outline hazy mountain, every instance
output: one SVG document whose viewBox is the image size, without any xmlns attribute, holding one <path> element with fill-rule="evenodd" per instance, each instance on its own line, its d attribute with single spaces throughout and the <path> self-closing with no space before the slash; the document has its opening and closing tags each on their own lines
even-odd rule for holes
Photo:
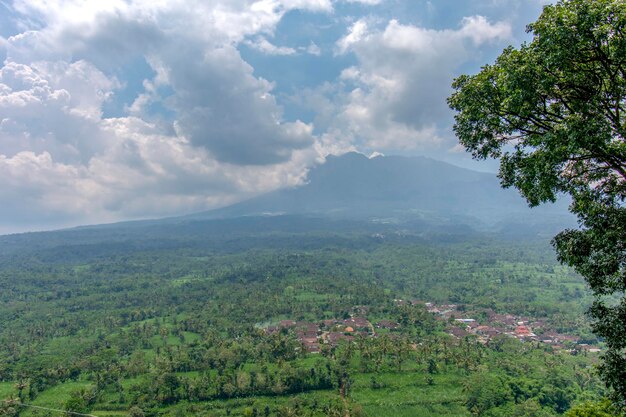
<svg viewBox="0 0 626 417">
<path fill-rule="evenodd" d="M 327 162 L 311 170 L 306 184 L 296 188 L 279 190 L 228 207 L 181 217 L 81 227 L 59 231 L 0 236 L 0 255 L 28 251 L 48 250 L 51 259 L 58 257 L 94 255 L 160 248 L 165 250 L 182 246 L 209 245 L 213 248 L 240 248 L 244 238 L 250 242 L 262 236 L 292 236 L 278 244 L 293 247 L 319 241 L 320 237 L 336 236 L 341 233 L 369 235 L 389 234 L 448 239 L 452 236 L 473 236 L 478 232 L 488 232 L 502 236 L 523 236 L 549 238 L 564 227 L 576 225 L 565 203 L 530 209 L 515 190 L 502 190 L 496 175 L 469 170 L 423 157 L 379 157 L 370 159 L 360 154 L 351 153 L 338 157 L 329 157 Z M 312 231 L 315 236 L 304 236 Z"/>
<path fill-rule="evenodd" d="M 186 216 L 190 219 L 221 218 L 278 214 L 329 216 L 334 218 L 371 219 L 387 222 L 401 222 L 414 221 L 466 223 L 478 229 L 501 227 L 505 223 L 553 224 L 558 227 L 572 222 L 565 202 L 530 209 L 516 190 L 503 190 L 496 175 L 473 171 L 424 157 L 404 157 L 396 156 L 369 158 L 357 153 L 350 153 L 337 157 L 329 157 L 326 163 L 311 170 L 306 184 L 297 188 L 280 190 L 221 209 Z"/>
</svg>

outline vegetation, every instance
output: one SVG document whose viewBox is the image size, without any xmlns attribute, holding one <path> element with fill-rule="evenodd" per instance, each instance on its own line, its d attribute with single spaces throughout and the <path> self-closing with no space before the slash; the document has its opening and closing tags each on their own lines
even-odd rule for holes
<svg viewBox="0 0 626 417">
<path fill-rule="evenodd" d="M 553 240 L 560 259 L 585 277 L 596 298 L 590 313 L 594 320 L 594 332 L 606 340 L 607 348 L 601 368 L 604 381 L 612 388 L 617 406 L 626 408 L 626 205 L 626 4 L 623 0 L 562 0 L 545 8 L 539 19 L 527 27 L 534 39 L 518 49 L 508 47 L 492 65 L 486 65 L 478 75 L 459 77 L 454 83 L 455 92 L 449 99 L 450 106 L 457 111 L 455 129 L 461 143 L 478 158 L 500 158 L 500 177 L 504 187 L 515 186 L 532 205 L 555 200 L 557 193 L 565 193 L 572 197 L 571 211 L 578 216 L 581 229 L 563 231 Z"/>
<path fill-rule="evenodd" d="M 423 302 L 458 304 L 458 315 L 468 311 L 482 321 L 488 312 L 526 316 L 546 321 L 546 328 L 573 335 L 592 345 L 598 342 L 580 316 L 592 299 L 580 277 L 554 260 L 545 241 L 502 241 L 489 236 L 419 236 L 408 234 L 317 234 L 312 232 L 299 235 L 270 233 L 233 239 L 227 244 L 219 245 L 211 238 L 178 242 L 178 248 L 162 249 L 151 243 L 127 244 L 125 252 L 96 256 L 107 252 L 97 244 L 76 256 L 67 248 L 42 245 L 42 249 L 9 253 L 0 260 L 0 394 L 11 401 L 3 403 L 0 415 L 13 416 L 55 415 L 44 411 L 21 407 L 21 403 L 104 416 L 177 416 L 181 415 L 226 416 L 379 416 L 460 416 L 561 415 L 577 403 L 601 400 L 605 393 L 593 370 L 596 355 L 568 346 L 557 349 L 546 343 L 519 341 L 503 334 L 482 342 L 477 336 L 452 337 L 448 329 L 460 326 L 453 317 L 443 318 L 427 312 Z M 285 320 L 319 323 L 330 319 L 326 332 L 335 333 L 339 340 L 320 343 L 320 353 L 308 353 L 294 327 L 278 325 Z M 365 328 L 351 333 L 341 321 L 363 315 L 372 323 L 395 322 L 399 327 Z M 307 248 L 291 249 L 294 240 L 306 242 Z M 423 301 L 414 305 L 401 299 Z"/>
</svg>

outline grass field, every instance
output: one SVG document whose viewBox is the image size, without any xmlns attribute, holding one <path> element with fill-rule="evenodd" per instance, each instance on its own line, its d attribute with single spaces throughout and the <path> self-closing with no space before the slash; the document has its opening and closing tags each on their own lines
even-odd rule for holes
<svg viewBox="0 0 626 417">
<path fill-rule="evenodd" d="M 355 376 L 352 388 L 352 400 L 366 409 L 366 415 L 372 417 L 384 415 L 390 417 L 420 416 L 427 417 L 444 416 L 448 417 L 459 416 L 470 416 L 463 403 L 464 397 L 462 390 L 462 376 L 451 373 L 442 375 L 433 375 L 432 384 L 428 384 L 426 376 L 420 372 L 398 372 L 396 373 L 360 374 Z M 376 380 L 378 386 L 383 388 L 371 388 L 372 377 Z"/>
<path fill-rule="evenodd" d="M 10 382 L 0 382 L 0 400 L 2 400 L 12 395 L 17 394 L 17 390 L 14 388 L 14 384 Z"/>
<path fill-rule="evenodd" d="M 65 404 L 70 397 L 71 392 L 84 388 L 88 388 L 90 384 L 86 382 L 67 382 L 52 387 L 40 393 L 32 403 L 33 405 L 57 409 L 63 409 Z M 25 417 L 46 415 L 39 411 L 32 409 L 27 409 L 19 415 Z"/>
</svg>

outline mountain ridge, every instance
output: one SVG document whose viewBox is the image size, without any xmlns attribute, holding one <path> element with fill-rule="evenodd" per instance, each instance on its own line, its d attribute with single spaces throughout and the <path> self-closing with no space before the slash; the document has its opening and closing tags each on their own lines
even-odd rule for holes
<svg viewBox="0 0 626 417">
<path fill-rule="evenodd" d="M 515 221 L 537 221 L 537 215 L 544 216 L 549 220 L 568 222 L 569 215 L 564 202 L 531 209 L 515 190 L 503 190 L 494 174 L 475 171 L 425 157 L 383 156 L 371 158 L 354 152 L 338 156 L 330 156 L 325 163 L 312 168 L 305 184 L 299 187 L 279 190 L 222 208 L 196 213 L 181 217 L 194 220 L 278 214 L 298 214 L 330 216 L 336 218 L 357 218 L 363 220 L 382 217 L 391 217 L 403 222 L 412 218 L 447 219 L 462 219 L 473 223 L 480 228 L 493 227 L 500 222 Z"/>
<path fill-rule="evenodd" d="M 374 234 L 381 232 L 394 233 L 465 235 L 475 232 L 516 236 L 537 236 L 550 237 L 563 228 L 576 225 L 563 202 L 555 205 L 530 209 L 515 190 L 502 190 L 496 175 L 474 171 L 424 157 L 383 156 L 368 158 L 362 154 L 350 153 L 339 156 L 330 156 L 325 163 L 311 169 L 306 183 L 298 187 L 278 190 L 226 207 L 183 216 L 83 226 L 67 229 L 0 236 L 0 254 L 22 249 L 57 246 L 75 247 L 103 242 L 136 242 L 140 248 L 147 241 L 175 243 L 176 239 L 227 239 L 230 234 L 242 235 L 264 233 L 301 233 L 309 231 L 332 233 L 338 230 Z"/>
</svg>

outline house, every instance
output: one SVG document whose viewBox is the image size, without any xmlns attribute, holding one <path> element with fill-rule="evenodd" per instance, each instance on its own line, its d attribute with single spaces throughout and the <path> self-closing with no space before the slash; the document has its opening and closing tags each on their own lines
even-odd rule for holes
<svg viewBox="0 0 626 417">
<path fill-rule="evenodd" d="M 488 311 L 488 319 L 490 323 L 500 323 L 506 326 L 510 326 L 512 327 L 517 325 L 518 320 L 515 316 L 508 314 L 498 314 L 492 311 Z"/>
<path fill-rule="evenodd" d="M 452 327 L 449 331 L 448 329 L 448 334 L 457 338 L 462 338 L 467 336 L 471 334 L 467 332 L 467 331 L 458 327 Z"/>
<path fill-rule="evenodd" d="M 309 353 L 319 353 L 320 349 L 319 342 L 317 338 L 305 338 L 300 340 L 303 345 L 305 350 Z"/>
<path fill-rule="evenodd" d="M 554 332 L 546 332 L 541 336 L 542 340 L 552 340 L 552 343 L 562 343 L 567 342 L 572 343 L 576 343 L 579 339 L 578 337 L 570 335 L 561 334 Z"/>
<path fill-rule="evenodd" d="M 473 330 L 474 330 L 481 326 L 480 325 L 477 321 L 472 321 L 474 322 L 468 322 L 467 325 L 468 329 Z"/>
<path fill-rule="evenodd" d="M 397 323 L 389 320 L 380 320 L 376 326 L 377 328 L 394 330 L 399 328 L 401 326 Z"/>
<path fill-rule="evenodd" d="M 355 329 L 366 329 L 370 328 L 371 324 L 367 319 L 360 317 L 354 317 L 344 320 L 344 325 L 351 327 Z"/>
<path fill-rule="evenodd" d="M 338 320 L 334 319 L 329 319 L 327 320 L 323 320 L 321 324 L 323 328 L 327 329 L 331 329 L 332 328 L 336 325 L 342 323 Z"/>
<path fill-rule="evenodd" d="M 318 333 L 317 332 L 301 331 L 297 331 L 296 334 L 299 340 L 307 339 L 317 339 L 318 335 Z"/>
<path fill-rule="evenodd" d="M 298 322 L 294 324 L 294 326 L 298 331 L 313 332 L 317 332 L 319 331 L 319 327 L 317 324 L 309 322 L 301 321 Z"/>
<path fill-rule="evenodd" d="M 265 329 L 265 333 L 270 335 L 275 333 L 279 331 L 280 329 L 276 326 L 269 326 Z"/>
<path fill-rule="evenodd" d="M 592 353 L 597 353 L 601 352 L 601 349 L 599 347 L 591 345 L 585 344 L 581 344 L 579 345 L 582 349 L 583 350 Z"/>
<path fill-rule="evenodd" d="M 503 331 L 504 330 L 491 327 L 490 328 L 484 331 L 483 332 L 482 334 L 487 337 L 492 338 L 498 335 L 503 333 Z"/>
<path fill-rule="evenodd" d="M 476 334 L 484 336 L 488 338 L 494 337 L 502 333 L 503 331 L 493 327 L 485 325 L 481 325 L 472 329 Z"/>
<path fill-rule="evenodd" d="M 514 333 L 515 337 L 520 338 L 526 338 L 533 337 L 537 336 L 530 330 L 530 328 L 525 325 L 521 324 L 523 325 L 518 325 L 515 329 Z"/>
<path fill-rule="evenodd" d="M 317 344 L 305 344 L 305 350 L 309 353 L 320 353 L 320 348 L 319 344 L 315 343 Z"/>
<path fill-rule="evenodd" d="M 336 332 L 329 332 L 326 336 L 326 343 L 327 343 L 333 347 L 338 345 L 342 340 L 349 341 L 353 341 L 354 337 L 353 336 L 345 335 L 344 333 Z"/>
<path fill-rule="evenodd" d="M 282 328 L 290 328 L 296 325 L 296 322 L 292 320 L 284 320 L 279 323 L 279 327 Z"/>
</svg>

